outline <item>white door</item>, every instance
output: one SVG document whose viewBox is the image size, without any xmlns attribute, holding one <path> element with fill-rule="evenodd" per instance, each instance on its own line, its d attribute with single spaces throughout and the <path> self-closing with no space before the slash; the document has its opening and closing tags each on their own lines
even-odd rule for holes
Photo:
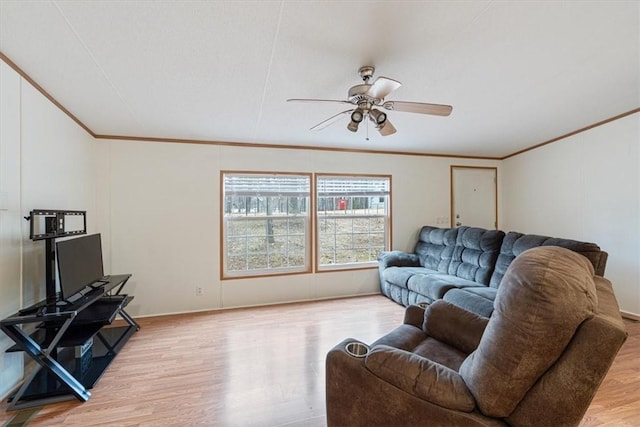
<svg viewBox="0 0 640 427">
<path fill-rule="evenodd" d="M 451 217 L 452 227 L 466 226 L 479 227 L 487 229 L 497 229 L 497 168 L 451 166 L 451 190 L 452 194 Z"/>
</svg>

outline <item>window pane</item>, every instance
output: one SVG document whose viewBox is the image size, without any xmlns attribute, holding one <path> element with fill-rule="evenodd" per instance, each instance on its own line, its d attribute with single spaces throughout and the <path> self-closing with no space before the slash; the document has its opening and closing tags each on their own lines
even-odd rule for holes
<svg viewBox="0 0 640 427">
<path fill-rule="evenodd" d="M 254 253 L 256 252 L 261 253 L 265 253 L 267 248 L 267 239 L 263 236 L 261 237 L 251 237 L 247 238 L 247 245 L 246 249 L 248 253 Z"/>
<path fill-rule="evenodd" d="M 246 270 L 259 270 L 267 268 L 267 258 L 265 254 L 253 254 L 247 257 L 248 262 Z"/>
<path fill-rule="evenodd" d="M 230 269 L 237 270 L 242 270 L 246 269 L 247 260 L 246 256 L 242 255 L 240 256 L 229 256 L 228 259 L 228 265 Z"/>
<path fill-rule="evenodd" d="M 353 256 L 353 252 L 351 251 L 343 251 L 337 250 L 336 253 L 336 264 L 342 264 L 351 263 L 355 260 Z"/>
<path fill-rule="evenodd" d="M 238 238 L 227 238 L 228 244 L 228 251 L 229 255 L 244 255 L 246 251 L 246 237 L 242 237 Z"/>
<path fill-rule="evenodd" d="M 223 173 L 223 203 L 224 227 L 223 252 L 226 256 L 223 268 L 223 274 L 238 277 L 245 275 L 270 274 L 280 272 L 308 270 L 308 248 L 310 180 L 309 176 L 281 174 L 243 174 Z"/>
<path fill-rule="evenodd" d="M 227 236 L 244 236 L 246 233 L 246 222 L 243 219 L 228 221 L 227 226 Z"/>
<path fill-rule="evenodd" d="M 303 265 L 304 263 L 304 255 L 303 253 L 297 254 L 292 254 L 290 253 L 289 261 L 291 265 Z"/>
<path fill-rule="evenodd" d="M 319 267 L 341 264 L 366 263 L 375 261 L 379 252 L 389 247 L 388 236 L 388 220 L 390 187 L 390 177 L 370 177 L 318 176 L 317 181 L 317 230 Z"/>
<path fill-rule="evenodd" d="M 370 243 L 370 235 L 366 234 L 355 234 L 353 237 L 353 242 L 355 247 L 360 248 L 368 248 Z"/>
<path fill-rule="evenodd" d="M 287 265 L 287 257 L 285 254 L 281 253 L 272 253 L 269 257 L 269 267 L 272 268 L 286 267 Z"/>
<path fill-rule="evenodd" d="M 384 249 L 385 239 L 385 235 L 382 233 L 373 233 L 369 235 L 370 243 L 370 245 L 375 248 L 380 248 L 377 252 L 383 251 Z"/>
<path fill-rule="evenodd" d="M 303 235 L 292 235 L 294 236 L 289 236 L 288 241 L 289 252 L 304 252 L 305 240 L 305 236 Z"/>
</svg>

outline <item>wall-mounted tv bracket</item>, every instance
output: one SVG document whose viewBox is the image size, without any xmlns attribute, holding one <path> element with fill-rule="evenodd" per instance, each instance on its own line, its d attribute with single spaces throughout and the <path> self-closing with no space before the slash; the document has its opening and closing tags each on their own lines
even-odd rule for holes
<svg viewBox="0 0 640 427">
<path fill-rule="evenodd" d="M 57 300 L 55 267 L 56 255 L 54 242 L 56 238 L 70 236 L 86 234 L 86 211 L 43 209 L 34 209 L 30 213 L 24 220 L 30 221 L 30 240 L 45 240 L 46 245 L 45 252 L 46 297 L 46 304 L 54 304 Z"/>
</svg>

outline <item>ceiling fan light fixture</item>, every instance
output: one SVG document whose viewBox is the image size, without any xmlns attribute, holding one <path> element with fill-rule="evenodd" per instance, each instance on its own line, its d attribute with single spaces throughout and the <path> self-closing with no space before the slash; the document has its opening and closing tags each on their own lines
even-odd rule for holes
<svg viewBox="0 0 640 427">
<path fill-rule="evenodd" d="M 358 108 L 356 109 L 355 109 L 351 115 L 351 121 L 357 124 L 359 124 L 364 119 L 364 115 L 363 111 Z"/>
<path fill-rule="evenodd" d="M 352 113 L 351 116 L 351 120 L 349 124 L 347 125 L 347 129 L 353 132 L 357 132 L 359 124 L 363 121 L 364 117 L 364 112 L 360 108 L 356 108 Z"/>
<path fill-rule="evenodd" d="M 371 120 L 375 123 L 377 127 L 381 127 L 386 121 L 387 119 L 387 115 L 383 112 L 379 110 L 376 109 L 372 109 L 369 113 Z"/>
</svg>

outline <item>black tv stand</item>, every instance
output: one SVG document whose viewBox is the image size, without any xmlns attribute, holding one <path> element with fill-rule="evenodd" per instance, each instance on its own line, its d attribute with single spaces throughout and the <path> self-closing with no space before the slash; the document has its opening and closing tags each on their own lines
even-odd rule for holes
<svg viewBox="0 0 640 427">
<path fill-rule="evenodd" d="M 120 293 L 131 275 L 112 275 L 102 286 L 92 287 L 77 300 L 60 305 L 60 301 L 45 300 L 24 309 L 0 322 L 0 327 L 16 344 L 6 351 L 23 351 L 39 365 L 24 381 L 22 385 L 9 399 L 8 411 L 76 398 L 81 401 L 87 401 L 91 395 L 89 391 L 129 339 L 140 327 L 124 310 L 134 297 Z M 126 326 L 111 326 L 117 316 L 125 320 Z M 35 325 L 35 332 L 28 334 L 23 330 L 22 325 Z"/>
</svg>

